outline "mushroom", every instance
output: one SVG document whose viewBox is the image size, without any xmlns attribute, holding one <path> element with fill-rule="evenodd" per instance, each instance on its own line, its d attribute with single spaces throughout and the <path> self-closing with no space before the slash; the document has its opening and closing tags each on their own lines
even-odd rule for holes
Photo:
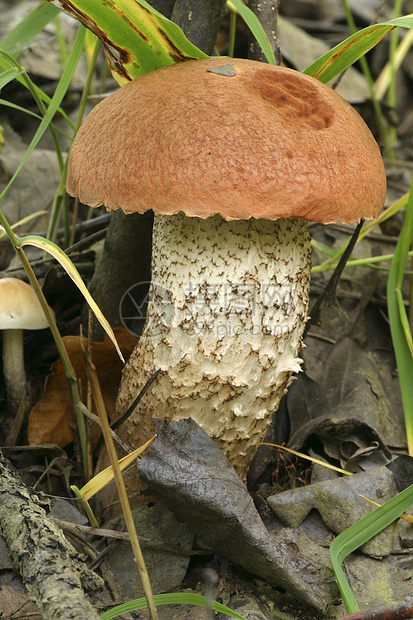
<svg viewBox="0 0 413 620">
<path fill-rule="evenodd" d="M 6 277 L 0 280 L 0 328 L 3 332 L 2 347 L 3 372 L 7 397 L 13 409 L 18 409 L 26 388 L 26 377 L 24 359 L 23 330 L 40 330 L 49 326 L 39 301 L 32 287 L 23 281 L 15 278 Z"/>
<path fill-rule="evenodd" d="M 151 418 L 192 418 L 218 443 L 242 479 L 281 399 L 302 362 L 298 357 L 307 318 L 311 261 L 310 240 L 307 221 L 353 223 L 378 216 L 384 202 L 387 182 L 379 149 L 367 126 L 351 106 L 326 85 L 295 71 L 247 60 L 209 58 L 165 67 L 136 79 L 96 106 L 82 125 L 70 150 L 67 191 L 92 207 L 105 203 L 107 210 L 122 208 L 126 213 L 154 211 L 152 278 L 145 327 L 135 350 L 125 367 L 117 401 L 117 413 L 123 413 L 149 378 L 158 368 L 162 370 L 141 404 L 123 426 L 120 434 L 134 444 L 141 444 L 155 431 Z"/>
</svg>

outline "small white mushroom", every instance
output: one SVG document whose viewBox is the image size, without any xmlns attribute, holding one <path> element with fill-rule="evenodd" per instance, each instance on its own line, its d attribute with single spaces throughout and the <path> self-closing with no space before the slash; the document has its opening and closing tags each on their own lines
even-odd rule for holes
<svg viewBox="0 0 413 620">
<path fill-rule="evenodd" d="M 162 371 L 139 407 L 119 432 L 132 443 L 141 445 L 155 430 L 151 418 L 175 420 L 191 416 L 216 441 L 243 478 L 283 394 L 302 363 L 298 357 L 307 316 L 309 294 L 311 243 L 305 220 L 352 223 L 379 215 L 387 190 L 383 163 L 373 136 L 354 109 L 326 85 L 296 71 L 245 60 L 212 59 L 185 62 L 158 70 L 138 78 L 95 107 L 82 126 L 72 146 L 69 162 L 67 190 L 88 205 L 141 213 L 153 208 L 155 219 L 153 234 L 152 279 L 145 329 L 124 371 L 117 404 L 118 413 L 123 413 L 147 380 L 159 367 Z"/>
<path fill-rule="evenodd" d="M 26 388 L 26 376 L 24 360 L 23 330 L 39 330 L 47 328 L 48 324 L 40 304 L 31 286 L 19 279 L 6 277 L 0 280 L 0 329 L 2 333 L 2 350 L 3 372 L 7 397 L 12 409 L 18 408 Z"/>
</svg>

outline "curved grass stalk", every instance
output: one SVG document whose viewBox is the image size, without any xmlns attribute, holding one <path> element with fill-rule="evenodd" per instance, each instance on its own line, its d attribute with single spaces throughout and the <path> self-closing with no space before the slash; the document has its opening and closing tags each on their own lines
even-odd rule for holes
<svg viewBox="0 0 413 620">
<path fill-rule="evenodd" d="M 82 51 L 85 32 L 84 28 L 80 26 L 75 40 L 70 57 L 70 63 L 66 66 L 49 106 L 45 112 L 42 120 L 23 158 L 12 177 L 3 190 L 0 195 L 0 201 L 5 195 L 22 169 L 31 154 L 45 132 L 49 127 L 54 117 L 67 90 L 80 57 Z M 31 81 L 27 76 L 28 81 L 27 83 L 30 87 L 37 104 L 41 101 L 35 88 Z M 12 60 L 13 64 L 18 61 L 6 53 Z M 64 164 L 60 154 L 61 164 L 63 170 Z M 58 151 L 61 153 L 59 145 Z"/>
<path fill-rule="evenodd" d="M 0 106 L 7 107 L 12 109 L 23 113 L 36 119 L 41 121 L 43 117 L 36 113 L 23 107 L 6 100 L 0 98 Z M 56 126 L 52 123 L 51 125 L 56 132 L 61 134 L 65 138 L 70 140 L 72 138 L 66 132 L 59 127 Z M 67 120 L 69 119 L 64 119 Z"/>
<path fill-rule="evenodd" d="M 413 31 L 409 31 L 402 40 L 394 52 L 393 60 L 389 62 L 385 65 L 375 83 L 375 90 L 377 98 L 381 100 L 390 87 L 390 83 L 392 82 L 392 76 L 400 67 L 413 43 Z M 395 99 L 389 101 L 389 104 L 395 107 Z"/>
<path fill-rule="evenodd" d="M 377 263 L 392 261 L 395 255 L 391 254 L 361 258 L 354 258 L 350 257 L 347 262 L 346 268 L 359 266 L 363 266 L 369 268 L 378 268 Z M 334 262 L 326 262 L 321 265 L 316 266 L 312 268 L 312 273 L 320 273 L 334 269 L 337 263 L 336 258 L 337 253 L 328 246 L 314 240 L 312 240 L 312 246 L 318 250 L 330 256 L 334 259 Z M 413 251 L 409 251 L 407 255 L 409 257 L 413 257 Z M 404 269 L 404 275 L 410 275 L 410 271 Z M 380 267 L 381 270 L 389 271 L 389 268 L 384 267 Z"/>
<path fill-rule="evenodd" d="M 390 71 L 390 76 L 389 87 L 387 95 L 387 102 L 391 110 L 396 110 L 396 102 L 397 98 L 396 89 L 396 75 L 397 71 L 396 62 L 396 55 L 399 38 L 399 32 L 396 28 L 390 35 L 389 57 Z M 391 148 L 397 144 L 397 127 L 389 125 L 387 135 Z M 400 17 L 402 9 L 402 0 L 395 0 L 394 5 L 394 18 Z M 395 156 L 393 152 L 392 156 L 393 160 Z M 409 35 L 413 35 L 410 31 Z"/>
<path fill-rule="evenodd" d="M 67 158 L 65 164 L 60 176 L 60 181 L 52 207 L 47 236 L 50 240 L 55 241 L 62 204 L 65 206 L 64 213 L 67 214 L 66 194 L 65 190 L 67 169 Z M 87 100 L 89 94 L 100 46 L 100 41 L 95 36 L 94 44 L 88 65 L 88 69 L 84 88 L 82 94 L 76 121 L 74 127 L 74 136 L 75 136 L 82 122 L 83 117 Z M 65 218 L 65 247 L 68 247 L 70 238 L 69 229 L 67 218 Z"/>
<path fill-rule="evenodd" d="M 412 485 L 371 513 L 344 531 L 335 538 L 330 547 L 330 555 L 337 581 L 347 612 L 352 613 L 357 612 L 359 608 L 352 592 L 341 565 L 343 561 L 347 556 L 384 529 L 394 521 L 399 518 L 402 513 L 413 505 L 413 485 Z"/>
<path fill-rule="evenodd" d="M 364 55 L 359 60 L 361 68 L 366 80 L 379 129 L 381 139 L 382 139 L 387 155 L 391 158 L 391 145 L 388 134 L 387 126 L 381 105 L 376 95 L 374 87 L 374 83 L 367 60 Z M 357 30 L 352 13 L 349 7 L 347 0 L 342 0 L 342 4 L 345 14 L 347 23 L 352 34 L 355 34 Z"/>
<path fill-rule="evenodd" d="M 28 89 L 31 93 L 41 113 L 43 118 L 45 117 L 47 110 L 42 100 L 39 96 L 37 89 L 23 67 L 18 62 L 13 56 L 3 49 L 0 49 L 0 54 L 8 60 L 14 67 L 25 83 Z M 59 166 L 60 171 L 63 169 L 64 165 L 62 153 L 55 131 L 51 122 L 47 124 L 53 142 Z"/>
<path fill-rule="evenodd" d="M 232 13 L 238 13 L 245 22 L 252 34 L 255 38 L 260 46 L 269 64 L 276 65 L 276 60 L 274 52 L 262 26 L 258 18 L 242 0 L 227 0 L 227 6 Z"/>
<path fill-rule="evenodd" d="M 376 226 L 390 218 L 406 206 L 409 196 L 409 192 L 407 192 L 394 203 L 384 210 L 377 219 L 371 221 L 365 224 L 358 238 L 356 243 L 359 243 Z M 330 257 L 321 264 L 313 267 L 312 269 L 312 273 L 317 273 L 334 269 L 335 265 L 339 260 L 344 252 L 350 240 L 351 236 L 350 236 L 340 249 L 337 251 L 314 240 L 312 240 L 313 247 L 315 247 Z"/>
<path fill-rule="evenodd" d="M 123 362 L 125 361 L 116 340 L 113 330 L 89 292 L 74 264 L 72 262 L 62 249 L 51 241 L 39 236 L 31 235 L 16 239 L 15 248 L 17 250 L 27 245 L 31 245 L 40 248 L 55 258 L 59 262 L 76 285 L 95 315 L 97 319 L 113 343 L 120 358 Z"/>
<path fill-rule="evenodd" d="M 413 343 L 412 334 L 402 296 L 402 287 L 406 262 L 412 244 L 413 234 L 413 178 L 403 226 L 396 248 L 389 275 L 387 287 L 387 297 L 390 326 L 402 394 L 402 399 L 404 410 L 406 431 L 409 454 L 413 457 Z"/>
<path fill-rule="evenodd" d="M 108 418 L 96 370 L 91 360 L 87 359 L 85 351 L 84 357 L 86 372 L 92 391 L 94 400 L 98 414 L 106 448 L 112 468 L 114 477 L 123 514 L 125 519 L 125 523 L 130 536 L 130 540 L 139 574 L 142 584 L 150 614 L 152 620 L 158 620 L 158 616 L 154 599 L 152 588 L 137 534 L 133 517 L 125 485 L 118 460 L 113 438 L 111 434 Z"/>
<path fill-rule="evenodd" d="M 238 620 L 246 620 L 246 618 L 227 607 L 217 602 L 200 595 L 191 593 L 172 593 L 168 594 L 161 594 L 153 596 L 156 606 L 167 605 L 192 605 L 226 614 L 231 618 Z M 100 616 L 100 620 L 110 620 L 117 617 L 120 614 L 146 608 L 147 603 L 145 598 L 140 598 L 123 604 L 113 608 Z"/>
</svg>

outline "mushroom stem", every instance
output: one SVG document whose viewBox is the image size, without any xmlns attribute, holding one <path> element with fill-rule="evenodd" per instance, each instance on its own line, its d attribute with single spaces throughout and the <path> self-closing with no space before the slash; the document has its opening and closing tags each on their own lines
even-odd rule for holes
<svg viewBox="0 0 413 620">
<path fill-rule="evenodd" d="M 161 373 L 122 432 L 133 444 L 143 442 L 154 433 L 153 417 L 174 420 L 191 417 L 217 442 L 241 477 L 245 477 L 247 469 L 279 403 L 292 379 L 291 374 L 300 370 L 301 361 L 297 356 L 303 346 L 301 340 L 307 317 L 311 260 L 311 245 L 307 224 L 299 220 L 247 220 L 225 221 L 218 215 L 205 220 L 180 214 L 172 216 L 156 216 L 153 235 L 152 280 L 145 327 L 137 347 L 125 367 L 117 404 L 118 413 L 124 411 L 151 375 L 160 367 Z"/>
<path fill-rule="evenodd" d="M 15 410 L 17 410 L 23 397 L 26 386 L 26 377 L 24 361 L 23 336 L 23 329 L 5 329 L 3 332 L 2 356 L 3 362 L 3 372 L 7 397 L 11 407 Z"/>
</svg>

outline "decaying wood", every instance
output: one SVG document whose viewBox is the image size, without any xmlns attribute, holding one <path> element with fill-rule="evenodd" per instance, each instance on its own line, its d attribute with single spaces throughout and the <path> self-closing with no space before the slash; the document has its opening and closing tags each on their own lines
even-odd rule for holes
<svg viewBox="0 0 413 620">
<path fill-rule="evenodd" d="M 25 584 L 29 598 L 37 605 L 42 618 L 47 620 L 56 619 L 87 618 L 91 620 L 100 617 L 87 598 L 85 592 L 100 589 L 103 585 L 101 579 L 87 568 L 71 544 L 67 541 L 62 532 L 46 514 L 47 502 L 26 487 L 17 475 L 9 468 L 7 460 L 0 454 L 0 534 L 6 543 L 15 568 L 20 574 Z"/>
</svg>

